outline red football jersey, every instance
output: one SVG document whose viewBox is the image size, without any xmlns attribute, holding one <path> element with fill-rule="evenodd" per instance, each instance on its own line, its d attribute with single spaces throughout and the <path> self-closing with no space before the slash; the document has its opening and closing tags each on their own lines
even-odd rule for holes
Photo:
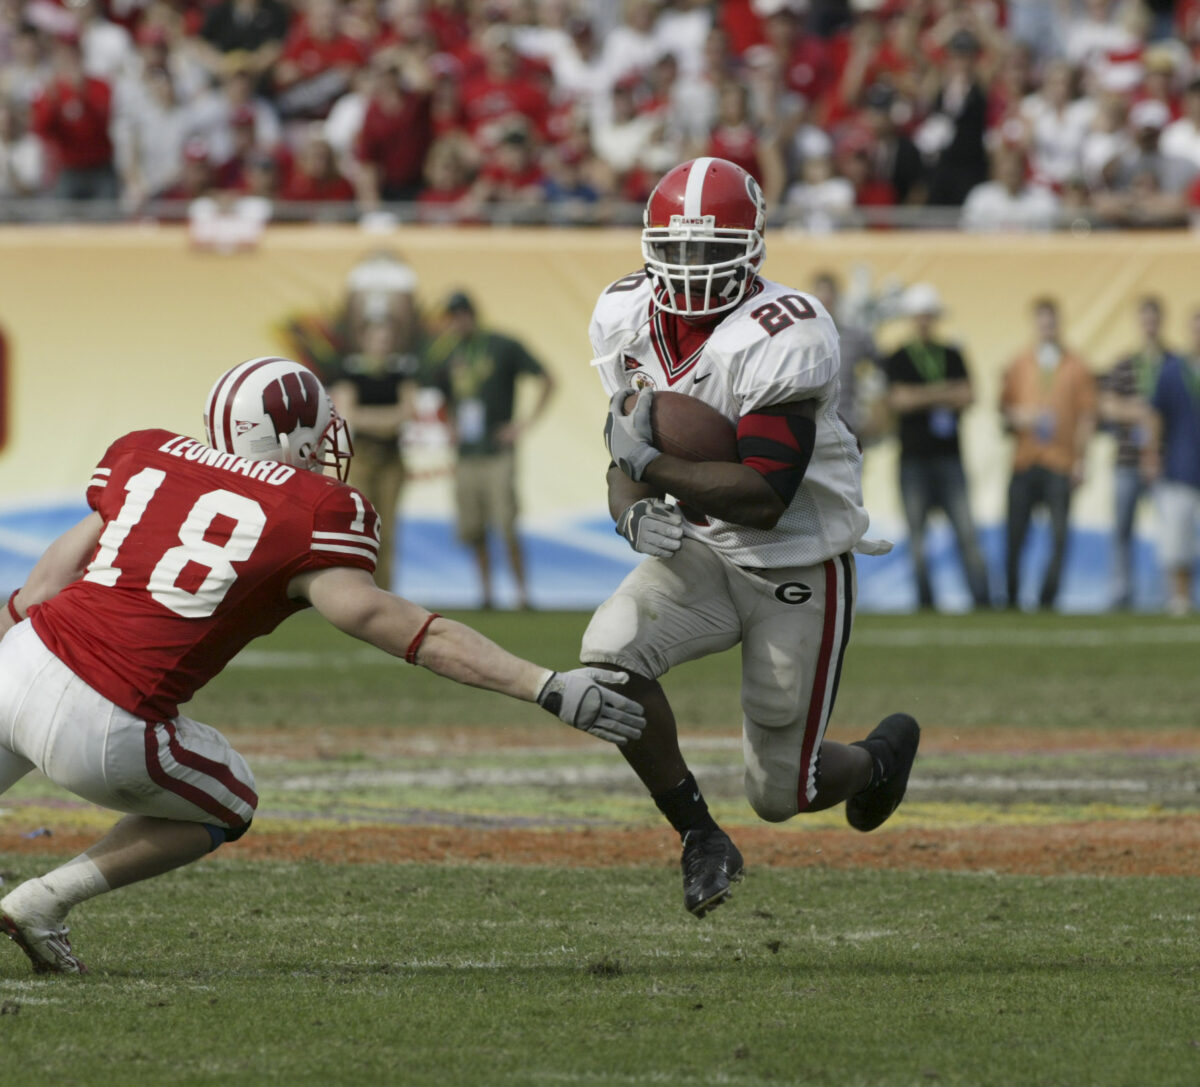
<svg viewBox="0 0 1200 1087">
<path fill-rule="evenodd" d="M 374 572 L 379 546 L 379 517 L 359 491 L 333 478 L 270 461 L 250 461 L 164 429 L 131 433 L 111 444 L 87 488 L 88 504 L 100 513 L 106 525 L 85 575 L 45 603 L 28 609 L 35 629 L 48 648 L 94 689 L 122 708 L 150 720 L 166 721 L 252 639 L 271 630 L 308 603 L 287 597 L 288 582 L 302 572 L 344 565 Z"/>
</svg>

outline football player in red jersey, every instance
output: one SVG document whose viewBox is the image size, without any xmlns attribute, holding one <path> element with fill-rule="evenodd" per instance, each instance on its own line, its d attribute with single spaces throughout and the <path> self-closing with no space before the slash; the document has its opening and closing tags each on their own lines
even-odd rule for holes
<svg viewBox="0 0 1200 1087">
<path fill-rule="evenodd" d="M 21 884 L 0 901 L 0 925 L 42 973 L 83 973 L 83 965 L 71 950 L 64 921 L 70 908 L 85 899 L 185 864 L 246 833 L 258 804 L 253 774 L 222 734 L 177 710 L 251 640 L 309 605 L 344 632 L 448 678 L 538 704 L 573 726 L 620 745 L 639 736 L 644 723 L 640 706 L 599 684 L 589 669 L 557 673 L 516 657 L 472 629 L 377 588 L 372 577 L 379 545 L 379 517 L 360 493 L 342 481 L 352 453 L 344 425 L 316 376 L 291 360 L 258 357 L 227 371 L 211 389 L 205 413 L 207 443 L 159 429 L 134 432 L 115 441 L 95 470 L 86 495 L 93 512 L 51 544 L 0 619 L 0 794 L 36 766 L 53 782 L 90 801 L 128 814 L 96 845 L 59 868 Z"/>
<path fill-rule="evenodd" d="M 611 402 L 604 435 L 613 461 L 608 471 L 609 506 L 618 531 L 644 558 L 593 617 L 583 638 L 581 660 L 632 674 L 627 691 L 647 708 L 646 733 L 622 751 L 681 840 L 685 908 L 700 917 L 726 900 L 744 865 L 739 850 L 712 817 L 679 748 L 675 718 L 658 679 L 674 665 L 741 644 L 745 794 L 759 817 L 775 823 L 846 801 L 847 820 L 859 831 L 873 830 L 890 816 L 902 799 L 919 739 L 919 724 L 907 714 L 891 714 L 864 740 L 848 745 L 825 740 L 855 605 L 855 551 L 878 552 L 890 545 L 863 540 L 869 519 L 861 502 L 861 452 L 838 412 L 840 360 L 838 329 L 818 299 L 760 275 L 765 255 L 765 200 L 755 179 L 733 162 L 706 156 L 680 165 L 663 176 L 648 200 L 642 235 L 644 270 L 611 283 L 597 301 L 590 330 L 597 370 Z M 650 412 L 655 389 L 684 393 L 710 405 L 736 427 L 739 462 L 693 462 L 662 453 L 651 444 Z M 641 390 L 631 415 L 622 414 L 631 388 Z"/>
</svg>

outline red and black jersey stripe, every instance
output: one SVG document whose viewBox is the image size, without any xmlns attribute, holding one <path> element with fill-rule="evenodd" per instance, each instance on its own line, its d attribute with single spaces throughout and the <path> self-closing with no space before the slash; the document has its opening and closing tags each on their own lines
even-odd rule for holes
<svg viewBox="0 0 1200 1087">
<path fill-rule="evenodd" d="M 737 431 L 738 454 L 742 462 L 759 472 L 786 505 L 791 503 L 803 479 L 815 447 L 816 423 L 808 414 L 766 411 L 747 414 L 739 420 Z"/>
</svg>

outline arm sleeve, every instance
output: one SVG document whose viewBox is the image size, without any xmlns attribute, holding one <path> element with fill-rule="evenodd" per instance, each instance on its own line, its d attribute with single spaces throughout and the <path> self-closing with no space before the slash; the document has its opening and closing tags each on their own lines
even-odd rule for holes
<svg viewBox="0 0 1200 1087">
<path fill-rule="evenodd" d="M 336 567 L 354 567 L 373 573 L 376 568 L 380 543 L 380 519 L 370 502 L 353 487 L 342 485 L 331 488 L 330 494 L 315 507 L 309 554 L 302 568 L 307 571 Z"/>
<path fill-rule="evenodd" d="M 790 504 L 800 486 L 815 447 L 816 421 L 808 415 L 794 412 L 774 411 L 769 409 L 744 415 L 738 422 L 737 433 L 738 452 L 742 463 L 758 471 L 786 505 Z"/>
</svg>

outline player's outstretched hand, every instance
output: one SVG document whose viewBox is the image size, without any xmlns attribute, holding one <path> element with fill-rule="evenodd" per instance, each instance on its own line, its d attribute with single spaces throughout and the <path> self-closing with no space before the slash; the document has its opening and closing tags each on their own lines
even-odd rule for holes
<svg viewBox="0 0 1200 1087">
<path fill-rule="evenodd" d="M 616 531 L 626 539 L 635 551 L 662 558 L 669 558 L 680 548 L 683 534 L 681 513 L 677 507 L 659 498 L 646 498 L 633 503 L 622 514 L 615 524 Z"/>
<path fill-rule="evenodd" d="M 623 413 L 623 405 L 631 390 L 627 389 L 618 390 L 610 399 L 608 416 L 606 420 L 604 434 L 606 446 L 612 459 L 623 472 L 635 481 L 640 481 L 647 465 L 661 454 L 653 445 L 650 416 L 653 399 L 653 390 L 644 387 L 638 394 L 633 411 L 628 416 Z"/>
<path fill-rule="evenodd" d="M 552 673 L 537 697 L 538 704 L 569 725 L 621 746 L 640 737 L 645 727 L 644 712 L 640 704 L 601 684 L 623 684 L 628 681 L 628 674 L 597 668 L 581 668 L 570 671 Z"/>
</svg>

